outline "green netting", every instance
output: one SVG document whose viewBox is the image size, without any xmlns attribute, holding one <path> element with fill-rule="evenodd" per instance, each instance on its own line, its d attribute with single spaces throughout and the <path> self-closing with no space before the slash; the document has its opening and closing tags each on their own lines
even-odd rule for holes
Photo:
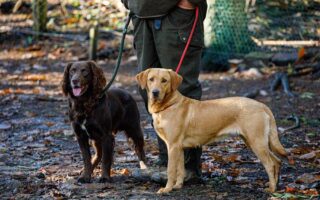
<svg viewBox="0 0 320 200">
<path fill-rule="evenodd" d="M 226 61 L 232 56 L 238 54 L 242 54 L 250 52 L 255 46 L 253 42 L 250 37 L 250 34 L 248 30 L 248 20 L 247 15 L 245 11 L 245 0 L 213 0 L 208 2 L 207 20 L 205 25 L 206 29 L 205 39 L 207 48 L 204 54 L 202 63 L 203 62 L 204 66 L 209 66 L 213 64 L 214 66 L 221 65 L 218 67 L 223 67 L 227 64 Z"/>
<path fill-rule="evenodd" d="M 264 52 L 277 51 L 291 51 L 295 47 L 281 46 L 257 46 L 253 39 L 260 40 L 293 40 L 297 41 L 304 40 L 320 40 L 320 1 L 316 0 L 257 0 L 255 4 L 249 8 L 249 11 L 245 11 L 246 4 L 246 0 L 208 0 L 208 8 L 207 17 L 205 23 L 205 42 L 206 48 L 203 55 L 202 68 L 206 70 L 216 70 L 225 69 L 228 65 L 228 59 L 233 58 L 242 57 L 248 53 L 254 51 Z"/>
</svg>

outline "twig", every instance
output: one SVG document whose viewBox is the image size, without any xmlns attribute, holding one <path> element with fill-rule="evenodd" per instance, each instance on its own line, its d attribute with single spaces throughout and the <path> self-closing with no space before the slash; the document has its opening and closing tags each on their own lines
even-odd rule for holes
<svg viewBox="0 0 320 200">
<path fill-rule="evenodd" d="M 309 40 L 308 42 L 307 40 L 301 41 L 295 41 L 277 40 L 260 40 L 254 37 L 251 37 L 254 42 L 259 46 L 304 46 L 302 47 L 311 46 L 316 46 L 316 47 L 320 46 L 320 41 Z"/>
<path fill-rule="evenodd" d="M 18 0 L 15 4 L 15 5 L 12 12 L 15 13 L 18 11 L 21 6 L 23 2 L 23 0 Z"/>
<path fill-rule="evenodd" d="M 291 126 L 286 128 L 282 128 L 280 127 L 278 128 L 281 133 L 283 133 L 289 130 L 292 130 L 300 127 L 300 121 L 298 117 L 296 115 L 292 114 L 291 116 L 287 117 L 287 120 L 290 120 L 295 122 L 295 124 Z"/>
</svg>

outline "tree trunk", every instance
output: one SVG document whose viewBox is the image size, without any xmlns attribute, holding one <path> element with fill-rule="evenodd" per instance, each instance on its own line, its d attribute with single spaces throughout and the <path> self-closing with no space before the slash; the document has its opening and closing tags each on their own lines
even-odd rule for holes
<svg viewBox="0 0 320 200">
<path fill-rule="evenodd" d="M 46 31 L 47 17 L 47 0 L 32 0 L 32 5 L 33 23 L 33 30 L 36 32 L 42 32 Z M 37 38 L 39 37 L 37 36 L 36 36 Z"/>
</svg>

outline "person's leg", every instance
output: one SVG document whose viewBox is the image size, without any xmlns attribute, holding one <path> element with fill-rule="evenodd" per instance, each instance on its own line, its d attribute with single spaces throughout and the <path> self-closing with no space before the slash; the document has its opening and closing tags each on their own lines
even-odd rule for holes
<svg viewBox="0 0 320 200">
<path fill-rule="evenodd" d="M 185 10 L 177 8 L 162 20 L 162 25 L 160 30 L 154 30 L 153 28 L 155 39 L 156 45 L 155 45 L 160 63 L 162 67 L 169 68 L 175 70 L 183 51 L 193 23 L 194 17 L 194 10 Z M 179 88 L 179 91 L 185 96 L 196 99 L 200 99 L 202 94 L 201 85 L 198 80 L 200 71 L 200 63 L 203 44 L 203 26 L 202 21 L 199 21 L 196 28 L 192 41 L 182 65 L 181 69 L 179 73 L 183 78 L 182 84 Z M 194 172 L 196 176 L 201 176 L 201 160 L 202 148 L 185 149 L 185 166 L 187 170 Z"/>
<path fill-rule="evenodd" d="M 134 45 L 136 50 L 138 61 L 138 68 L 139 72 L 147 69 L 153 67 L 161 67 L 159 61 L 156 50 L 154 44 L 154 39 L 152 30 L 153 26 L 153 20 L 149 20 L 136 18 L 133 18 L 134 32 Z M 166 166 L 168 158 L 167 153 L 167 149 L 165 143 L 157 136 L 158 141 L 159 153 L 159 166 Z M 147 101 L 147 95 L 146 90 L 142 90 L 139 86 L 139 91 L 144 101 L 146 109 L 148 110 Z"/>
</svg>

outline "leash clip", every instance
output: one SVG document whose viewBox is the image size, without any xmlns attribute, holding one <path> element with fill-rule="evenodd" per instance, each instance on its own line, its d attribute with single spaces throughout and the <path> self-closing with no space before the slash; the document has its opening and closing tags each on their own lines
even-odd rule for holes
<svg viewBox="0 0 320 200">
<path fill-rule="evenodd" d="M 162 21 L 159 17 L 158 19 L 154 19 L 154 27 L 156 30 L 160 30 L 161 29 L 161 25 Z"/>
</svg>

